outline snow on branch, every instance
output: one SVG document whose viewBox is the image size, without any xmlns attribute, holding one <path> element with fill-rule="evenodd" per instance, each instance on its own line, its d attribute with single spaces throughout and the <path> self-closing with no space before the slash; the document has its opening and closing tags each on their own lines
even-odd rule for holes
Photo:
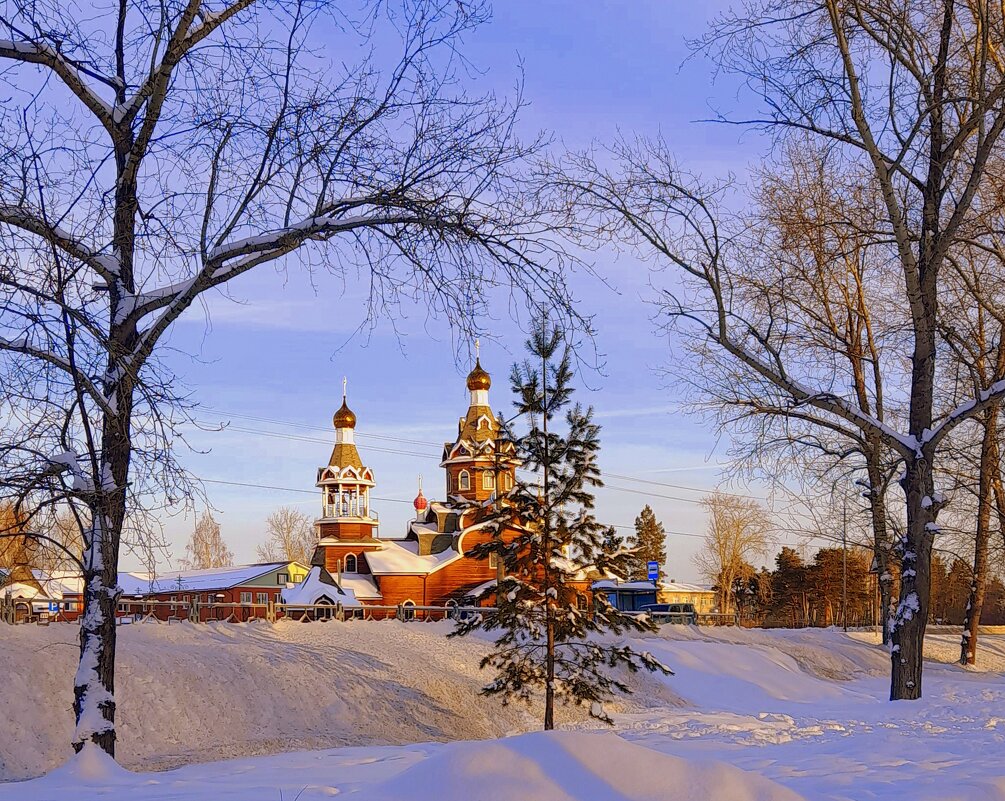
<svg viewBox="0 0 1005 801">
<path fill-rule="evenodd" d="M 65 373 L 82 387 L 97 405 L 107 414 L 114 414 L 114 411 L 106 398 L 86 374 L 60 355 L 31 345 L 27 336 L 23 336 L 13 340 L 0 336 L 0 352 L 9 352 L 22 354 L 46 363 Z"/>
<path fill-rule="evenodd" d="M 959 424 L 971 418 L 995 402 L 1005 398 L 1005 379 L 995 382 L 978 393 L 977 397 L 959 405 L 938 425 L 934 429 L 926 430 L 922 440 L 925 445 L 930 444 L 933 448 Z"/>
<path fill-rule="evenodd" d="M 36 64 L 47 67 L 55 73 L 78 99 L 96 116 L 109 133 L 115 133 L 111 107 L 86 83 L 75 65 L 55 48 L 46 43 L 24 40 L 0 40 L 0 59 L 4 59 Z"/>
<path fill-rule="evenodd" d="M 22 230 L 40 237 L 74 258 L 90 266 L 107 280 L 112 280 L 118 273 L 118 260 L 110 255 L 100 253 L 82 242 L 64 229 L 26 211 L 24 207 L 19 205 L 0 205 L 0 222 Z"/>
</svg>

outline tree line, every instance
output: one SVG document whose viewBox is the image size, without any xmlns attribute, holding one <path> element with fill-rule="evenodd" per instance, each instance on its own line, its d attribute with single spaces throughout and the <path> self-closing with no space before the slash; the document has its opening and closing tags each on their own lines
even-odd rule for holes
<svg viewBox="0 0 1005 801">
<path fill-rule="evenodd" d="M 728 592 L 730 605 L 744 624 L 771 627 L 835 626 L 873 626 L 882 624 L 883 616 L 871 551 L 856 545 L 846 551 L 839 547 L 820 548 L 808 562 L 795 548 L 784 546 L 774 558 L 773 568 L 762 567 L 758 569 L 745 562 L 727 588 L 718 581 L 713 588 L 719 593 Z M 931 623 L 960 627 L 966 622 L 974 574 L 972 564 L 959 557 L 948 558 L 936 552 L 932 559 Z M 982 619 L 986 625 L 1005 625 L 1005 583 L 997 574 L 988 578 Z"/>
</svg>

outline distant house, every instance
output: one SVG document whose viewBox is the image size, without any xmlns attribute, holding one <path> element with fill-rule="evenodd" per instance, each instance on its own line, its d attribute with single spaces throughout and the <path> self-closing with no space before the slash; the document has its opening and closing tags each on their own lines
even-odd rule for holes
<svg viewBox="0 0 1005 801">
<path fill-rule="evenodd" d="M 655 583 L 648 581 L 634 581 L 624 582 L 613 579 L 604 579 L 593 582 L 592 587 L 594 595 L 604 595 L 612 606 L 621 611 L 637 611 L 646 605 L 657 603 L 657 589 Z"/>
<path fill-rule="evenodd" d="M 309 571 L 308 567 L 298 562 L 272 562 L 198 570 L 165 571 L 154 574 L 143 572 L 118 573 L 118 584 L 122 591 L 119 601 L 119 615 L 136 615 L 151 614 L 162 620 L 173 618 L 187 619 L 194 604 L 198 605 L 200 622 L 231 617 L 241 620 L 265 616 L 265 609 L 250 609 L 212 608 L 212 604 L 266 605 L 279 600 L 283 591 L 303 580 Z"/>
<path fill-rule="evenodd" d="M 658 603 L 683 603 L 692 604 L 698 614 L 708 614 L 716 611 L 717 593 L 709 587 L 701 585 L 678 582 L 671 580 L 660 585 L 657 595 Z"/>
<path fill-rule="evenodd" d="M 80 614 L 80 594 L 82 590 L 82 578 L 77 572 L 59 571 L 49 574 L 37 569 L 22 568 L 0 574 L 0 602 L 11 611 L 14 622 L 27 622 L 43 616 L 68 620 L 75 620 Z"/>
</svg>

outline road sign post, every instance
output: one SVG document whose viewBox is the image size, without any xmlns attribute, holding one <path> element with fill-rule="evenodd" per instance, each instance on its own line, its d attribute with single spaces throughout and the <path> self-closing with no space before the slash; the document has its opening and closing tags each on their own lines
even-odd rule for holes
<svg viewBox="0 0 1005 801">
<path fill-rule="evenodd" d="M 658 581 L 659 575 L 659 563 L 655 561 L 649 561 L 647 564 L 648 579 L 651 581 Z"/>
</svg>

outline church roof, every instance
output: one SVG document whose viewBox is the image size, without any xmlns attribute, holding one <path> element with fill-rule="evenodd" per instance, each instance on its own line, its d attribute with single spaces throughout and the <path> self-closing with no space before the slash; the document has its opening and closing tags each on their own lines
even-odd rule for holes
<svg viewBox="0 0 1005 801">
<path fill-rule="evenodd" d="M 352 467 L 359 471 L 363 470 L 363 464 L 355 444 L 351 442 L 347 443 L 336 443 L 333 449 L 329 462 L 329 466 L 340 468 Z"/>
<path fill-rule="evenodd" d="M 418 555 L 418 543 L 414 541 L 406 541 L 394 542 L 388 541 L 381 550 L 366 553 L 367 563 L 374 575 L 400 574 L 409 575 L 425 575 L 431 573 L 460 558 L 462 554 L 453 548 L 449 548 L 438 553 L 422 556 Z"/>
<path fill-rule="evenodd" d="M 473 442 L 482 442 L 495 439 L 498 428 L 498 424 L 490 406 L 471 405 L 468 410 L 460 425 L 458 440 L 463 439 Z"/>
</svg>

